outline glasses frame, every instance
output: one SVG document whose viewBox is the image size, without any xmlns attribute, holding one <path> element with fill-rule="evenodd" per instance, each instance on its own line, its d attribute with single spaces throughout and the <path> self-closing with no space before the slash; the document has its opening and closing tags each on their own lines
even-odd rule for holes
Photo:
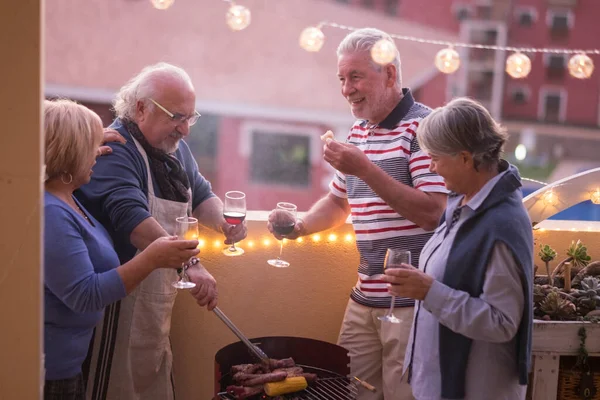
<svg viewBox="0 0 600 400">
<path fill-rule="evenodd" d="M 201 115 L 197 110 L 194 110 L 194 115 L 187 117 L 181 114 L 177 113 L 172 113 L 159 103 L 150 97 L 149 100 L 165 113 L 167 115 L 168 115 L 172 122 L 184 124 L 182 123 L 187 123 L 189 127 L 192 126 L 197 122 Z"/>
</svg>

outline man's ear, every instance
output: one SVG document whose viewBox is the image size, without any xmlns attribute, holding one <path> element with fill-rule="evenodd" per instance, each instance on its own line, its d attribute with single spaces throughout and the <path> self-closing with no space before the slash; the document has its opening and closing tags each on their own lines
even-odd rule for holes
<svg viewBox="0 0 600 400">
<path fill-rule="evenodd" d="M 393 86 L 396 84 L 398 71 L 397 72 L 396 66 L 390 63 L 385 66 L 386 78 L 386 82 L 389 87 Z"/>
</svg>

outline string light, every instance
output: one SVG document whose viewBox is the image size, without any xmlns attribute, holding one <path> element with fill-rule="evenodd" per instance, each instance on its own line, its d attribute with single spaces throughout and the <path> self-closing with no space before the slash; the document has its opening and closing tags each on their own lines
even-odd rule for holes
<svg viewBox="0 0 600 400">
<path fill-rule="evenodd" d="M 435 64 L 439 71 L 446 74 L 450 74 L 455 72 L 459 68 L 460 64 L 460 57 L 457 51 L 451 47 L 444 49 L 440 50 L 436 55 L 435 60 Z"/>
<path fill-rule="evenodd" d="M 205 240 L 203 239 L 199 239 L 198 249 L 199 248 L 204 248 L 206 244 Z"/>
<path fill-rule="evenodd" d="M 386 39 L 380 39 L 375 43 L 371 49 L 371 56 L 373 60 L 378 64 L 382 65 L 386 65 L 392 62 L 396 57 L 397 51 L 395 47 L 394 43 Z"/>
<path fill-rule="evenodd" d="M 347 242 L 351 242 L 353 239 L 353 238 L 351 234 L 347 234 L 345 237 L 345 241 Z"/>
<path fill-rule="evenodd" d="M 223 243 L 219 240 L 215 240 L 213 244 L 215 248 L 216 247 L 221 247 L 221 243 Z"/>
<path fill-rule="evenodd" d="M 594 65 L 592 59 L 585 54 L 576 54 L 570 58 L 568 64 L 568 68 L 571 75 L 576 78 L 581 79 L 585 79 L 589 78 L 592 74 L 594 69 Z"/>
<path fill-rule="evenodd" d="M 165 10 L 169 8 L 173 5 L 174 1 L 175 0 L 151 0 L 153 7 L 159 10 Z"/>
<path fill-rule="evenodd" d="M 481 44 L 428 39 L 413 36 L 393 34 L 388 35 L 394 39 L 425 44 L 438 45 L 448 47 L 437 53 L 435 61 L 436 65 L 443 73 L 452 73 L 460 66 L 460 59 L 456 51 L 456 55 L 451 51 L 454 47 L 461 48 L 494 50 L 495 51 L 505 51 L 514 53 L 507 59 L 506 72 L 513 77 L 518 79 L 526 77 L 531 70 L 531 61 L 524 53 L 537 53 L 560 54 L 575 55 L 571 58 L 574 64 L 574 73 L 570 67 L 569 70 L 574 77 L 576 73 L 582 78 L 589 78 L 593 71 L 593 63 L 588 55 L 600 55 L 600 49 L 571 49 L 549 48 L 522 48 L 510 46 L 486 45 Z M 333 22 L 323 21 L 318 25 L 319 39 L 320 46 L 305 46 L 306 42 L 302 40 L 302 34 L 300 43 L 301 47 L 308 51 L 319 51 L 325 39 L 325 37 L 321 29 L 324 26 L 350 31 L 358 30 L 358 28 Z M 447 68 L 445 64 L 441 69 L 438 65 L 439 59 L 445 57 L 450 57 Z M 389 58 L 377 59 L 372 55 L 373 59 L 380 64 L 386 64 L 391 62 Z M 386 57 L 390 56 L 390 51 L 383 51 Z M 303 33 L 310 29 L 318 29 L 314 27 L 304 29 Z M 454 64 L 458 64 L 452 72 L 445 72 L 446 70 L 450 71 L 454 68 Z"/>
<path fill-rule="evenodd" d="M 597 189 L 591 194 L 590 199 L 593 204 L 600 205 L 600 188 Z"/>
<path fill-rule="evenodd" d="M 545 205 L 550 206 L 554 206 L 559 203 L 558 202 L 558 196 L 551 190 L 549 190 L 543 194 L 542 199 Z"/>
<path fill-rule="evenodd" d="M 337 237 L 338 236 L 332 233 L 328 235 L 328 241 L 332 242 L 336 241 Z"/>
<path fill-rule="evenodd" d="M 304 29 L 301 33 L 299 40 L 300 46 L 305 50 L 311 52 L 318 52 L 322 47 L 324 43 L 325 37 L 322 31 L 319 26 L 315 27 L 308 27 Z"/>
<path fill-rule="evenodd" d="M 303 238 L 301 237 L 300 237 L 295 240 L 299 243 L 302 243 L 303 242 Z"/>
<path fill-rule="evenodd" d="M 232 30 L 236 31 L 240 31 L 248 27 L 251 21 L 251 14 L 248 8 L 240 5 L 237 5 L 232 2 L 228 10 L 226 16 L 226 20 L 227 24 Z"/>
<path fill-rule="evenodd" d="M 253 248 L 255 244 L 256 243 L 252 240 L 249 240 L 247 244 L 249 248 Z"/>
<path fill-rule="evenodd" d="M 263 245 L 265 246 L 269 246 L 271 242 L 269 239 L 264 239 L 263 241 Z"/>
<path fill-rule="evenodd" d="M 316 234 L 312 236 L 312 240 L 315 242 L 319 242 L 321 240 L 321 236 L 318 234 Z"/>
<path fill-rule="evenodd" d="M 519 79 L 527 77 L 531 70 L 531 62 L 529 58 L 524 54 L 520 52 L 516 52 L 508 57 L 506 61 L 506 71 L 512 78 Z"/>
</svg>

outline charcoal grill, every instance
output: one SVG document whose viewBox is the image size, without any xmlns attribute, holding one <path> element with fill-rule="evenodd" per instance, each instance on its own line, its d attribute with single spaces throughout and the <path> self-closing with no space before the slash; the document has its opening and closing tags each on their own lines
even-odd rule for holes
<svg viewBox="0 0 600 400">
<path fill-rule="evenodd" d="M 354 381 L 348 378 L 350 371 L 348 366 L 349 360 L 347 350 L 334 344 L 313 339 L 294 337 L 263 337 L 250 340 L 272 358 L 280 359 L 290 357 L 307 372 L 317 374 L 318 380 L 303 391 L 289 394 L 280 398 L 291 400 L 295 399 L 318 400 L 351 400 L 356 399 L 358 388 Z M 226 392 L 226 388 L 232 383 L 232 377 L 229 371 L 233 365 L 258 362 L 249 352 L 243 342 L 235 342 L 218 351 L 215 357 L 215 399 L 223 399 L 232 400 L 236 398 Z M 253 396 L 253 400 L 270 399 L 264 395 Z"/>
</svg>

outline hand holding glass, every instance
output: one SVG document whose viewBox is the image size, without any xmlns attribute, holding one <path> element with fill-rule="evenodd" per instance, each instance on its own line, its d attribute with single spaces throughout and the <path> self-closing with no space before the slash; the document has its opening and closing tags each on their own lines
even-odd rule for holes
<svg viewBox="0 0 600 400">
<path fill-rule="evenodd" d="M 197 240 L 199 236 L 198 221 L 195 217 L 184 217 L 176 218 L 176 225 L 175 234 L 178 238 L 188 240 Z M 183 268 L 177 270 L 179 275 L 179 280 L 171 284 L 178 289 L 189 289 L 194 287 L 197 285 L 190 281 Z"/>
<path fill-rule="evenodd" d="M 397 249 L 387 249 L 384 265 L 384 269 L 399 268 L 403 268 L 401 264 L 411 264 L 411 255 L 410 251 Z M 395 296 L 392 296 L 390 308 L 385 316 L 378 317 L 381 321 L 395 323 L 399 323 L 403 321 L 394 316 L 393 312 L 394 310 Z"/>
<path fill-rule="evenodd" d="M 273 230 L 279 235 L 283 237 L 293 232 L 295 227 L 296 220 L 297 206 L 291 203 L 282 202 L 278 203 L 274 212 L 274 218 L 272 221 Z M 283 238 L 280 242 L 280 253 L 278 258 L 268 260 L 268 264 L 280 268 L 289 267 L 290 263 L 281 259 L 283 247 Z"/>
<path fill-rule="evenodd" d="M 240 224 L 244 221 L 246 214 L 246 198 L 245 193 L 238 191 L 230 191 L 225 194 L 225 199 L 223 207 L 223 216 L 226 222 L 231 225 L 236 226 Z M 228 256 L 238 256 L 244 254 L 244 250 L 235 246 L 235 243 L 230 244 L 232 245 L 223 250 L 223 253 Z"/>
</svg>

